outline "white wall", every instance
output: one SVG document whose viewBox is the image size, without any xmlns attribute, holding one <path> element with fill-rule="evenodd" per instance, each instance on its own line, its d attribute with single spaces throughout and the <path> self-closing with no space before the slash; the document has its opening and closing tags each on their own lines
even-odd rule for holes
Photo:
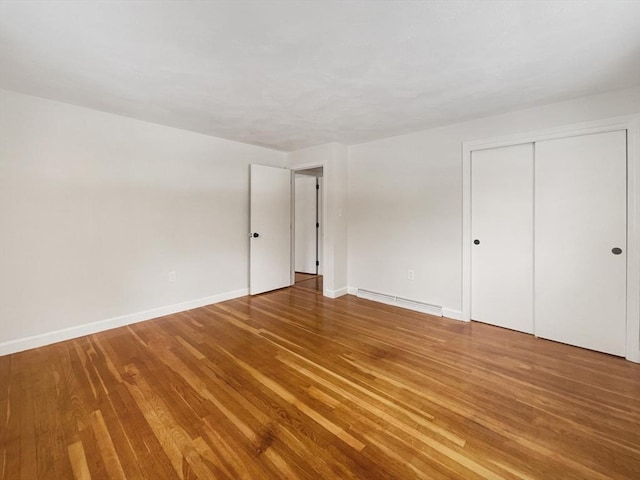
<svg viewBox="0 0 640 480">
<path fill-rule="evenodd" d="M 462 142 L 544 129 L 557 126 L 640 112 L 640 87 L 562 102 L 444 127 L 357 145 L 349 147 L 348 192 L 349 196 L 348 283 L 351 288 L 362 288 L 443 306 L 447 315 L 455 318 L 461 316 L 462 270 Z M 408 269 L 415 270 L 415 280 L 407 280 Z"/>
<path fill-rule="evenodd" d="M 300 150 L 289 153 L 289 161 L 291 169 L 299 169 L 317 166 L 323 166 L 322 202 L 323 246 L 322 250 L 323 276 L 323 286 L 324 294 L 331 297 L 336 297 L 347 293 L 347 173 L 348 150 L 345 145 L 332 143 Z"/>
<path fill-rule="evenodd" d="M 333 265 L 334 273 L 333 288 L 337 295 L 347 294 L 348 282 L 348 226 L 349 220 L 348 195 L 348 149 L 345 145 L 333 143 L 333 157 L 323 180 L 331 185 L 330 191 L 331 195 L 327 203 L 332 230 L 331 235 L 333 250 Z"/>
<path fill-rule="evenodd" d="M 325 144 L 288 154 L 5 91 L 0 91 L 0 354 L 172 311 L 167 305 L 182 309 L 245 293 L 248 283 L 248 163 L 299 167 L 324 165 L 325 295 L 337 296 L 347 292 L 347 286 L 364 288 L 444 306 L 452 317 L 461 309 L 461 141 L 500 136 L 632 113 L 640 112 L 640 89 L 629 89 L 530 109 L 358 145 Z M 415 281 L 407 280 L 407 269 L 415 270 Z M 170 271 L 177 272 L 177 282 L 168 282 Z"/>
<path fill-rule="evenodd" d="M 0 354 L 142 318 L 156 316 L 172 309 L 157 308 L 172 305 L 192 306 L 246 293 L 248 282 L 248 163 L 287 166 L 286 153 L 170 128 L 2 90 L 0 100 Z M 86 328 L 86 324 L 122 317 L 113 322 Z M 176 271 L 177 282 L 168 282 L 170 271 Z M 46 334 L 25 343 L 18 339 Z M 63 329 L 71 329 L 59 334 L 45 335 Z"/>
</svg>

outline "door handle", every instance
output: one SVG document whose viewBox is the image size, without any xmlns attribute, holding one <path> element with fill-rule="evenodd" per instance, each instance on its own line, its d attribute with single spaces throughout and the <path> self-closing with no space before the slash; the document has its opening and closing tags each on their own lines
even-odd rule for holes
<svg viewBox="0 0 640 480">
<path fill-rule="evenodd" d="M 481 242 L 477 239 L 476 238 L 473 242 L 475 245 L 479 245 L 480 243 Z"/>
<path fill-rule="evenodd" d="M 614 255 L 620 255 L 622 253 L 622 249 L 618 247 L 615 247 L 611 250 Z"/>
<path fill-rule="evenodd" d="M 255 232 L 257 233 L 250 234 L 250 236 L 254 238 L 258 238 L 259 237 L 259 233 Z"/>
</svg>

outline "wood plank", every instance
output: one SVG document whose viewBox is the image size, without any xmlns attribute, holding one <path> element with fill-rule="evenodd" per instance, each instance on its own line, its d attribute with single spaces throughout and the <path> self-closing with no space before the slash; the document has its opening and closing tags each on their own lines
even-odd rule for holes
<svg viewBox="0 0 640 480">
<path fill-rule="evenodd" d="M 68 450 L 75 480 L 91 480 L 91 476 L 84 451 L 81 440 L 70 445 L 69 444 Z"/>
</svg>

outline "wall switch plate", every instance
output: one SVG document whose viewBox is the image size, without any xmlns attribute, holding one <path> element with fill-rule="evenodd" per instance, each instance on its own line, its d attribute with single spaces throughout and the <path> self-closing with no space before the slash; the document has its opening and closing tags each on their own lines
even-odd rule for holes
<svg viewBox="0 0 640 480">
<path fill-rule="evenodd" d="M 169 273 L 169 282 L 176 282 L 176 272 L 174 271 L 170 272 Z"/>
<path fill-rule="evenodd" d="M 408 270 L 408 280 L 415 280 L 415 271 L 413 270 Z"/>
</svg>

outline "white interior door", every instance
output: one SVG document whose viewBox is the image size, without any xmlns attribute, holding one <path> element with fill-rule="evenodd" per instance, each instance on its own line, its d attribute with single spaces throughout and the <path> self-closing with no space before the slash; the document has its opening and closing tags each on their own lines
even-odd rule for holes
<svg viewBox="0 0 640 480">
<path fill-rule="evenodd" d="M 257 294 L 291 285 L 291 172 L 287 169 L 257 165 L 250 165 L 250 294 Z"/>
<path fill-rule="evenodd" d="M 472 233 L 471 276 L 471 319 L 528 333 L 533 333 L 533 143 L 473 151 L 471 165 L 471 229 Z"/>
<path fill-rule="evenodd" d="M 619 131 L 536 142 L 535 179 L 536 192 L 535 209 L 535 312 L 536 336 L 621 356 L 625 355 L 626 300 L 626 131 Z"/>
<path fill-rule="evenodd" d="M 295 271 L 305 273 L 316 274 L 316 225 L 317 221 L 316 216 L 316 199 L 317 195 L 316 190 L 316 177 L 308 175 L 296 174 L 295 177 Z"/>
</svg>

